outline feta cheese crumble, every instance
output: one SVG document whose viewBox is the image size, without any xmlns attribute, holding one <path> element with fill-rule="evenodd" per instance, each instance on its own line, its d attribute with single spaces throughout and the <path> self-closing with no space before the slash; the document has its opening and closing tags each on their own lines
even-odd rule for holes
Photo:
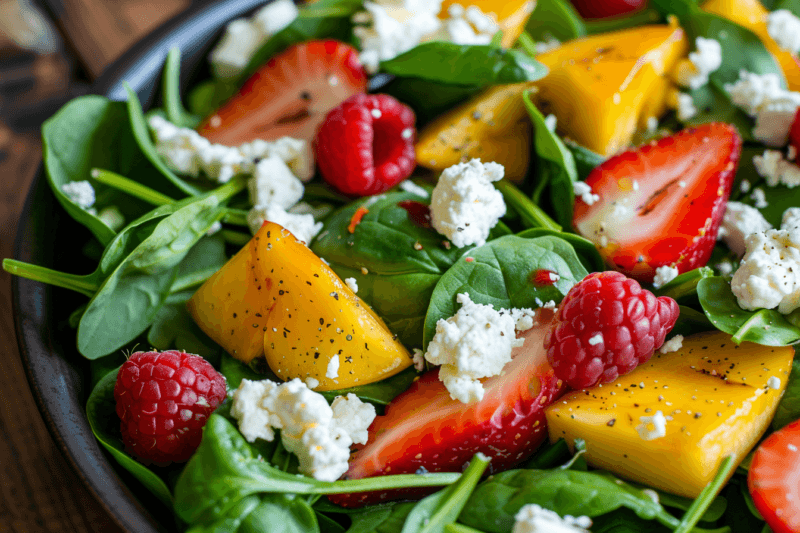
<svg viewBox="0 0 800 533">
<path fill-rule="evenodd" d="M 274 204 L 286 209 L 292 207 L 302 199 L 304 192 L 304 187 L 302 183 L 292 172 L 281 158 L 273 154 L 255 164 L 253 175 L 248 181 L 248 187 L 250 202 L 252 206 Z"/>
<path fill-rule="evenodd" d="M 517 314 L 504 310 L 497 311 L 490 305 L 477 304 L 472 301 L 467 293 L 457 294 L 457 302 L 462 306 L 455 315 L 447 319 L 440 319 L 436 325 L 436 332 L 424 356 L 427 361 L 435 365 L 441 365 L 439 376 L 453 399 L 466 403 L 479 401 L 483 398 L 484 388 L 478 379 L 499 375 L 507 363 L 511 361 L 512 349 L 523 345 L 523 339 L 516 339 L 516 322 L 527 313 Z M 528 316 L 534 313 L 529 311 Z"/>
<path fill-rule="evenodd" d="M 588 205 L 592 205 L 596 202 L 600 200 L 600 196 L 597 194 L 593 194 L 592 191 L 591 186 L 581 181 L 573 182 L 573 191 L 575 197 L 579 197 L 582 201 Z"/>
<path fill-rule="evenodd" d="M 772 73 L 760 75 L 742 70 L 738 82 L 731 84 L 726 84 L 724 88 L 729 94 L 733 103 L 739 107 L 756 120 L 756 124 L 753 133 L 754 138 L 769 146 L 783 147 L 788 139 L 789 130 L 793 122 L 797 109 L 800 104 L 800 93 L 785 90 L 780 85 L 780 79 L 777 74 Z"/>
<path fill-rule="evenodd" d="M 800 183 L 800 167 L 793 162 L 785 159 L 780 151 L 774 150 L 766 150 L 763 155 L 757 155 L 753 157 L 753 163 L 759 175 L 764 178 L 768 186 L 772 187 L 783 185 L 789 188 L 797 187 Z"/>
<path fill-rule="evenodd" d="M 758 209 L 763 209 L 768 207 L 768 203 L 766 199 L 765 193 L 763 189 L 759 187 L 753 190 L 749 197 L 754 201 L 754 207 Z"/>
<path fill-rule="evenodd" d="M 695 51 L 688 54 L 688 60 L 681 61 L 678 66 L 676 80 L 679 85 L 695 90 L 705 86 L 709 80 L 709 75 L 720 68 L 722 64 L 722 50 L 719 41 L 701 37 L 697 37 L 695 41 Z"/>
<path fill-rule="evenodd" d="M 96 215 L 106 226 L 115 231 L 121 229 L 125 224 L 125 220 L 124 216 L 118 207 L 114 206 L 110 206 L 100 210 L 98 214 Z"/>
<path fill-rule="evenodd" d="M 787 9 L 780 9 L 770 13 L 767 17 L 767 29 L 768 33 L 777 44 L 781 48 L 795 54 L 800 50 L 800 19 Z"/>
<path fill-rule="evenodd" d="M 326 371 L 326 377 L 330 379 L 334 379 L 338 378 L 339 374 L 340 361 L 338 354 L 334 354 L 331 358 L 328 363 Z"/>
<path fill-rule="evenodd" d="M 637 431 L 642 439 L 647 441 L 665 437 L 666 435 L 666 425 L 667 421 L 662 412 L 663 411 L 658 410 L 651 416 L 643 416 L 639 417 L 640 423 L 636 428 Z"/>
<path fill-rule="evenodd" d="M 506 212 L 506 207 L 501 193 L 491 183 L 502 179 L 504 174 L 503 166 L 493 162 L 482 163 L 478 158 L 471 161 L 454 165 L 443 171 L 432 193 L 430 210 L 432 227 L 445 236 L 457 247 L 469 245 L 483 245 L 488 237 L 491 230 Z"/>
<path fill-rule="evenodd" d="M 358 291 L 358 287 L 357 280 L 354 278 L 350 277 L 345 279 L 345 283 L 350 289 L 353 293 L 357 293 Z"/>
<path fill-rule="evenodd" d="M 413 348 L 413 363 L 414 367 L 417 372 L 422 372 L 425 368 L 425 363 L 424 352 L 418 348 Z"/>
<path fill-rule="evenodd" d="M 604 340 L 602 333 L 598 333 L 596 334 L 590 338 L 588 340 L 589 345 L 594 346 L 599 344 L 603 342 Z"/>
<path fill-rule="evenodd" d="M 592 526 L 592 521 L 589 517 L 585 516 L 574 517 L 569 515 L 562 517 L 557 513 L 548 509 L 543 508 L 536 504 L 525 504 L 518 512 L 515 516 L 515 523 L 511 533 L 588 533 L 587 529 Z"/>
<path fill-rule="evenodd" d="M 722 240 L 728 247 L 733 252 L 739 257 L 743 256 L 745 252 L 745 241 L 746 237 L 753 233 L 765 231 L 773 227 L 769 224 L 758 209 L 740 202 L 728 201 L 725 213 L 717 235 L 718 240 Z"/>
<path fill-rule="evenodd" d="M 337 397 L 330 407 L 322 395 L 311 390 L 298 378 L 279 384 L 268 380 L 258 381 L 243 380 L 233 395 L 231 414 L 238 422 L 240 430 L 248 443 L 260 438 L 271 442 L 275 437 L 275 429 L 279 429 L 281 440 L 286 449 L 298 456 L 300 472 L 319 480 L 334 481 L 347 471 L 351 445 L 355 443 L 366 444 L 367 429 L 375 417 L 375 408 L 370 404 L 365 404 L 352 393 L 344 397 Z"/>
<path fill-rule="evenodd" d="M 677 267 L 672 266 L 668 265 L 664 265 L 656 268 L 655 276 L 653 282 L 653 286 L 657 289 L 675 279 L 679 274 Z"/>
<path fill-rule="evenodd" d="M 675 108 L 677 112 L 677 119 L 684 123 L 694 117 L 697 113 L 693 98 L 690 94 L 680 92 L 676 94 Z"/>
<path fill-rule="evenodd" d="M 661 346 L 659 350 L 660 354 L 665 354 L 675 352 L 681 349 L 684 338 L 682 335 L 675 335 Z"/>
<path fill-rule="evenodd" d="M 313 215 L 309 214 L 301 214 L 289 213 L 278 205 L 272 204 L 267 205 L 257 205 L 250 210 L 247 215 L 247 222 L 252 234 L 255 234 L 260 228 L 264 222 L 269 221 L 278 224 L 293 234 L 296 239 L 307 244 L 311 242 L 322 229 L 323 223 L 314 221 Z"/>
<path fill-rule="evenodd" d="M 61 190 L 68 199 L 82 209 L 88 210 L 95 204 L 95 191 L 90 182 L 85 180 L 83 181 L 73 181 L 66 183 L 61 186 Z"/>
<path fill-rule="evenodd" d="M 428 198 L 430 195 L 426 189 L 418 185 L 412 181 L 407 179 L 400 183 L 399 188 L 405 192 L 411 193 L 423 198 Z"/>
<path fill-rule="evenodd" d="M 771 376 L 768 380 L 767 383 L 767 387 L 774 390 L 780 390 L 781 386 L 781 379 L 775 376 Z"/>
</svg>

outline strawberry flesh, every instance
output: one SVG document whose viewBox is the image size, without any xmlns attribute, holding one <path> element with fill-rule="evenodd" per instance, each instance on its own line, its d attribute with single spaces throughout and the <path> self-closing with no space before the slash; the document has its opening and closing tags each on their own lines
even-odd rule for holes
<svg viewBox="0 0 800 533">
<path fill-rule="evenodd" d="M 794 162 L 800 164 L 800 107 L 797 111 L 789 133 L 789 146 L 794 147 L 795 153 Z"/>
<path fill-rule="evenodd" d="M 572 0 L 573 5 L 581 16 L 588 19 L 604 18 L 624 15 L 643 8 L 647 0 Z"/>
<path fill-rule="evenodd" d="M 495 473 L 512 467 L 529 457 L 547 437 L 544 409 L 565 391 L 565 386 L 556 377 L 547 360 L 543 340 L 553 318 L 552 310 L 538 310 L 536 326 L 520 335 L 525 341 L 522 347 L 513 349 L 511 362 L 507 364 L 502 375 L 489 378 L 483 382 L 485 393 L 482 401 L 466 404 L 453 399 L 438 377 L 438 370 L 429 371 L 389 404 L 384 415 L 377 417 L 369 429 L 369 440 L 351 456 L 350 466 L 344 477 L 349 480 L 383 475 L 422 472 L 460 472 L 475 453 L 481 452 L 491 458 L 488 473 Z M 331 502 L 347 507 L 354 507 L 401 498 L 420 497 L 436 489 L 403 489 L 394 491 L 329 495 Z"/>
<path fill-rule="evenodd" d="M 368 76 L 358 58 L 358 52 L 352 46 L 333 40 L 321 40 L 296 44 L 271 59 L 246 81 L 237 93 L 199 126 L 198 132 L 212 142 L 231 146 L 235 146 L 258 139 L 273 140 L 287 136 L 312 142 L 319 125 L 330 110 L 352 95 L 366 91 Z"/>
<path fill-rule="evenodd" d="M 716 241 L 717 232 L 724 214 L 741 151 L 742 140 L 735 128 L 730 124 L 712 123 L 683 130 L 673 135 L 610 158 L 591 172 L 585 181 L 601 199 L 590 206 L 577 197 L 573 217 L 573 225 L 580 234 L 593 241 L 609 266 L 639 281 L 652 283 L 656 268 L 667 265 L 676 267 L 680 273 L 705 265 L 708 261 Z"/>
</svg>

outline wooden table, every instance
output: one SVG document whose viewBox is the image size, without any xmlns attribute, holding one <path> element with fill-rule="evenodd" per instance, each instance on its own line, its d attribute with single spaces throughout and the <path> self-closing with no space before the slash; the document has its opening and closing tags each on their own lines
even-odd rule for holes
<svg viewBox="0 0 800 533">
<path fill-rule="evenodd" d="M 0 532 L 10 531 L 23 533 L 94 532 L 114 533 L 122 531 L 81 483 L 56 447 L 45 427 L 29 388 L 21 363 L 14 330 L 11 303 L 10 276 L 0 270 L 0 402 Z M 85 77 L 91 80 L 131 45 L 164 21 L 188 7 L 191 0 L 53 0 L 50 12 L 68 44 L 66 52 L 74 56 Z M 0 258 L 11 257 L 17 225 L 25 197 L 40 161 L 41 147 L 37 129 L 21 132 L 10 129 L 0 117 L 0 242 Z"/>
</svg>

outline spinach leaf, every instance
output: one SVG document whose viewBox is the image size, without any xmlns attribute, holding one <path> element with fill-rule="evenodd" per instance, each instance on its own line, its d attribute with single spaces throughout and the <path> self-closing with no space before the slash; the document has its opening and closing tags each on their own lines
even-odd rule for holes
<svg viewBox="0 0 800 533">
<path fill-rule="evenodd" d="M 474 96 L 481 90 L 481 86 L 468 86 L 452 85 L 419 78 L 407 77 L 394 78 L 381 88 L 381 92 L 391 95 L 401 102 L 411 107 L 415 111 L 418 128 L 448 110 Z"/>
<path fill-rule="evenodd" d="M 332 494 L 414 487 L 424 487 L 448 485 L 458 480 L 460 474 L 440 473 L 419 476 L 414 474 L 386 476 L 356 480 L 328 482 L 284 472 L 262 460 L 256 448 L 247 443 L 239 431 L 226 418 L 213 413 L 206 424 L 200 446 L 185 467 L 177 481 L 174 493 L 174 508 L 178 517 L 189 524 L 212 522 L 224 516 L 234 505 L 247 496 L 266 493 L 281 494 Z"/>
<path fill-rule="evenodd" d="M 704 312 L 713 325 L 718 329 L 732 335 L 732 340 L 738 344 L 743 341 L 747 341 L 770 346 L 783 346 L 792 344 L 800 340 L 800 328 L 789 322 L 785 317 L 775 310 L 762 309 L 755 311 L 747 311 L 741 308 L 731 290 L 730 283 L 723 278 L 714 276 L 701 279 L 697 286 L 697 292 Z"/>
<path fill-rule="evenodd" d="M 572 154 L 575 163 L 578 179 L 585 180 L 594 169 L 605 161 L 605 157 L 573 141 L 565 139 L 563 142 Z"/>
<path fill-rule="evenodd" d="M 539 80 L 547 74 L 547 67 L 518 50 L 506 50 L 489 45 L 459 45 L 452 43 L 439 41 L 420 44 L 407 52 L 387 61 L 381 62 L 381 70 L 399 77 L 411 77 L 451 85 L 479 87 Z"/>
<path fill-rule="evenodd" d="M 526 25 L 525 30 L 534 40 L 543 41 L 557 39 L 563 42 L 587 35 L 585 23 L 568 0 L 537 0 L 535 8 Z"/>
<path fill-rule="evenodd" d="M 592 533 L 639 533 L 643 532 L 652 533 L 670 533 L 670 529 L 659 524 L 655 524 L 651 521 L 640 518 L 633 512 L 627 509 L 620 509 L 593 519 L 593 523 L 591 529 Z"/>
<path fill-rule="evenodd" d="M 546 186 L 550 193 L 550 203 L 555 215 L 556 221 L 564 227 L 571 227 L 574 201 L 573 183 L 578 179 L 577 169 L 571 152 L 554 132 L 550 131 L 545 122 L 545 118 L 532 102 L 528 93 L 523 93 L 523 100 L 533 123 L 535 152 L 538 156 L 536 181 Z M 540 203 L 538 198 L 534 198 L 535 203 Z"/>
<path fill-rule="evenodd" d="M 523 467 L 530 469 L 542 470 L 554 468 L 568 460 L 571 456 L 571 452 L 565 440 L 562 438 L 553 443 L 548 443 L 540 448 L 536 453 Z"/>
<path fill-rule="evenodd" d="M 472 527 L 489 532 L 504 533 L 512 529 L 515 515 L 523 505 L 533 503 L 554 511 L 561 515 L 597 517 L 620 508 L 627 508 L 635 512 L 638 517 L 648 520 L 656 520 L 664 525 L 675 527 L 679 521 L 665 511 L 663 507 L 640 490 L 603 471 L 588 472 L 573 470 L 556 469 L 552 470 L 512 470 L 497 474 L 478 486 L 467 503 L 459 518 L 460 522 Z"/>
<path fill-rule="evenodd" d="M 760 531 L 765 522 L 759 520 L 749 511 L 743 496 L 738 480 L 735 476 L 732 482 L 724 489 L 724 497 L 730 502 L 728 510 L 723 518 L 723 522 L 730 527 L 732 533 L 751 533 Z"/>
<path fill-rule="evenodd" d="M 373 506 L 368 508 L 360 512 L 351 515 L 352 522 L 350 527 L 346 533 L 396 533 L 400 532 L 411 510 L 415 507 L 415 503 L 398 503 L 389 505 Z"/>
<path fill-rule="evenodd" d="M 653 291 L 656 296 L 668 296 L 681 303 L 695 299 L 697 295 L 697 285 L 703 279 L 714 276 L 713 270 L 708 267 L 701 267 L 679 275 L 674 279 Z"/>
<path fill-rule="evenodd" d="M 793 362 L 786 389 L 778 405 L 777 410 L 772 422 L 772 429 L 777 430 L 794 421 L 800 419 L 800 359 L 796 356 Z M 797 347 L 794 348 L 797 356 Z"/>
<path fill-rule="evenodd" d="M 435 334 L 437 321 L 455 315 L 459 307 L 456 301 L 457 294 L 468 293 L 473 302 L 493 305 L 496 309 L 533 308 L 541 306 L 536 302 L 560 301 L 570 288 L 588 274 L 571 245 L 566 241 L 556 237 L 545 236 L 528 239 L 514 235 L 510 235 L 493 240 L 482 246 L 466 252 L 440 279 L 433 292 L 425 319 L 424 342 L 425 348 Z M 540 286 L 533 284 L 532 277 L 539 268 L 558 273 L 560 279 L 552 285 Z"/>
<path fill-rule="evenodd" d="M 162 478 L 124 451 L 124 445 L 121 440 L 119 430 L 120 420 L 115 411 L 116 402 L 113 393 L 119 368 L 106 374 L 92 390 L 86 405 L 86 413 L 92 431 L 99 442 L 112 456 L 119 464 L 129 472 L 159 499 L 167 508 L 172 508 L 172 496 L 166 484 Z"/>
<path fill-rule="evenodd" d="M 772 11 L 783 9 L 789 10 L 791 12 L 796 16 L 800 16 L 800 0 L 777 0 L 772 8 L 767 7 Z M 767 6 L 767 2 L 761 2 L 763 3 Z"/>
<path fill-rule="evenodd" d="M 674 327 L 670 333 L 670 337 L 680 334 L 680 335 L 687 336 L 697 333 L 714 330 L 714 326 L 709 320 L 704 313 L 693 308 L 682 305 L 679 305 L 679 316 Z"/>
<path fill-rule="evenodd" d="M 345 527 L 338 522 L 332 518 L 315 510 L 321 533 L 345 533 Z"/>
<path fill-rule="evenodd" d="M 599 272 L 605 270 L 605 265 L 595 245 L 590 241 L 579 235 L 540 228 L 530 228 L 517 234 L 519 237 L 531 239 L 543 236 L 548 236 L 557 237 L 568 242 L 574 249 L 582 263 L 588 272 Z"/>
<path fill-rule="evenodd" d="M 176 349 L 201 356 L 208 361 L 216 365 L 220 360 L 222 348 L 207 336 L 193 320 L 186 309 L 186 302 L 193 296 L 193 291 L 184 291 L 179 293 L 171 293 L 164 305 L 157 313 L 147 334 L 147 341 L 149 345 L 158 350 Z"/>
<path fill-rule="evenodd" d="M 415 505 L 407 517 L 401 533 L 443 533 L 445 526 L 455 522 L 491 460 L 479 452 L 470 462 L 469 465 L 457 482 L 440 491 L 426 497 Z"/>
<path fill-rule="evenodd" d="M 107 168 L 132 177 L 165 194 L 173 194 L 178 191 L 168 183 L 164 183 L 157 170 L 148 161 L 133 138 L 124 103 L 111 101 L 104 97 L 89 95 L 71 100 L 42 126 L 43 156 L 47 179 L 50 186 L 59 202 L 71 217 L 88 228 L 103 245 L 109 244 L 116 233 L 96 216 L 69 200 L 62 190 L 63 186 L 71 182 L 88 180 L 95 189 L 96 199 L 93 208 L 99 211 L 106 207 L 116 206 L 127 220 L 135 219 L 148 211 L 149 207 L 143 202 L 128 197 L 91 179 L 91 169 L 97 167 Z"/>
<path fill-rule="evenodd" d="M 649 24 L 655 24 L 663 22 L 663 18 L 657 10 L 646 8 L 628 15 L 611 17 L 602 19 L 596 19 L 584 21 L 587 35 L 593 35 L 626 29 Z"/>
<path fill-rule="evenodd" d="M 200 117 L 188 113 L 183 106 L 180 95 L 180 50 L 175 47 L 168 52 L 165 64 L 163 76 L 163 101 L 167 120 L 180 127 L 185 127 L 193 129 L 199 125 L 200 121 Z"/>
<path fill-rule="evenodd" d="M 193 87 L 189 92 L 187 96 L 187 101 L 189 109 L 194 115 L 202 117 L 208 117 L 217 109 L 237 92 L 238 85 L 230 80 L 218 79 L 211 79 L 200 83 Z"/>
<path fill-rule="evenodd" d="M 218 519 L 208 523 L 196 525 L 187 530 L 187 533 L 294 533 L 320 532 L 316 515 L 306 501 L 293 495 L 281 494 L 268 494 L 259 496 L 254 495 L 246 497 L 240 500 L 223 516 Z"/>
</svg>

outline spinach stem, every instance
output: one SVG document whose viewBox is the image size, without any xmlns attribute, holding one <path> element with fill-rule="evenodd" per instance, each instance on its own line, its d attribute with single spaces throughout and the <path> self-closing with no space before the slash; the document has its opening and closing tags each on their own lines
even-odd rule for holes
<svg viewBox="0 0 800 533">
<path fill-rule="evenodd" d="M 251 240 L 252 236 L 248 234 L 241 232 L 233 230 L 222 230 L 221 233 L 224 239 L 227 243 L 240 246 L 244 246 L 246 244 Z"/>
<path fill-rule="evenodd" d="M 454 523 L 449 524 L 445 525 L 445 532 L 448 533 L 483 533 L 478 530 L 462 524 Z"/>
<path fill-rule="evenodd" d="M 674 533 L 690 533 L 713 501 L 724 484 L 727 480 L 731 472 L 737 465 L 732 456 L 728 456 L 722 462 L 713 480 L 707 485 L 685 513 Z"/>
<path fill-rule="evenodd" d="M 176 47 L 172 47 L 168 52 L 165 64 L 163 76 L 163 97 L 165 112 L 168 120 L 179 127 L 186 127 L 194 129 L 200 122 L 200 118 L 187 112 L 183 106 L 180 96 L 180 50 Z"/>
<path fill-rule="evenodd" d="M 505 202 L 513 208 L 520 216 L 527 227 L 539 227 L 560 232 L 562 228 L 538 206 L 520 190 L 513 184 L 507 180 L 503 179 L 495 183 L 496 188 L 500 191 L 504 198 Z"/>
<path fill-rule="evenodd" d="M 91 274 L 87 276 L 70 274 L 31 264 L 11 259 L 3 259 L 3 269 L 10 274 L 64 288 L 83 294 L 91 298 L 99 288 L 99 284 L 94 280 Z"/>
<path fill-rule="evenodd" d="M 247 213 L 245 210 L 232 208 L 226 208 L 224 216 L 222 220 L 223 223 L 233 224 L 234 225 L 248 227 L 247 218 Z"/>
<path fill-rule="evenodd" d="M 100 183 L 119 190 L 155 206 L 159 206 L 173 203 L 175 200 L 135 181 L 108 170 L 96 168 L 91 170 L 91 177 Z"/>
<path fill-rule="evenodd" d="M 534 40 L 528 32 L 524 31 L 519 35 L 517 42 L 523 49 L 526 53 L 532 57 L 538 56 Z"/>
</svg>

